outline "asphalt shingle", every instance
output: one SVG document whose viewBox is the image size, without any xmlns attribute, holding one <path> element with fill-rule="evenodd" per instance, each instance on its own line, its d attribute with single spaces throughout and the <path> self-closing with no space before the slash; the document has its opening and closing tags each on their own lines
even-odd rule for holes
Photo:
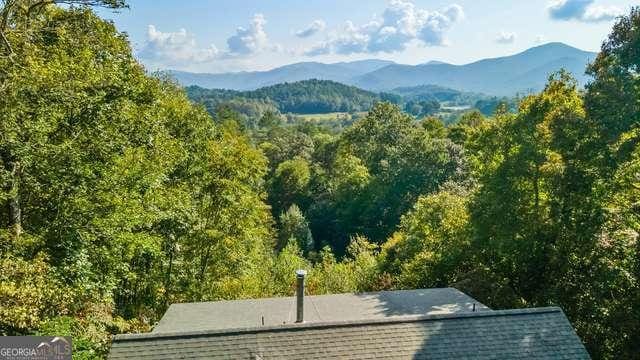
<svg viewBox="0 0 640 360">
<path fill-rule="evenodd" d="M 454 288 L 438 288 L 434 289 L 425 289 L 375 292 L 376 293 L 318 295 L 305 297 L 305 322 L 324 322 L 371 319 L 382 319 L 392 316 L 441 314 L 472 311 L 474 304 L 477 311 L 490 310 L 476 300 Z M 295 297 L 272 298 L 225 301 L 172 304 L 152 332 L 157 333 L 228 329 L 242 327 L 272 326 L 294 323 L 296 314 Z"/>
<path fill-rule="evenodd" d="M 590 359 L 588 354 L 560 308 L 544 308 L 452 313 L 420 316 L 391 316 L 383 318 L 347 321 L 319 322 L 233 329 L 130 335 L 118 335 L 114 339 L 109 359 L 284 359 L 315 359 L 338 358 L 361 359 L 386 358 L 439 359 Z"/>
</svg>

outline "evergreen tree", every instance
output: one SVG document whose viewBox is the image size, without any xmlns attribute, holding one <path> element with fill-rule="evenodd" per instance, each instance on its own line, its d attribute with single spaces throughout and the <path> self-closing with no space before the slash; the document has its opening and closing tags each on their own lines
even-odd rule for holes
<svg viewBox="0 0 640 360">
<path fill-rule="evenodd" d="M 300 249 L 306 253 L 314 249 L 314 244 L 310 229 L 307 221 L 297 205 L 296 204 L 292 204 L 287 211 L 282 213 L 279 218 L 279 231 L 278 248 L 282 249 L 291 241 L 295 242 Z"/>
</svg>

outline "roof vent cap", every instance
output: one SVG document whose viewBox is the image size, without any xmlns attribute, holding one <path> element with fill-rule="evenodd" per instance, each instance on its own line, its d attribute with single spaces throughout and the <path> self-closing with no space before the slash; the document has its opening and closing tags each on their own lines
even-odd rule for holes
<svg viewBox="0 0 640 360">
<path fill-rule="evenodd" d="M 308 271 L 301 269 L 296 270 L 296 278 L 297 282 L 296 293 L 296 323 L 300 323 L 304 322 L 304 299 L 305 277 Z"/>
</svg>

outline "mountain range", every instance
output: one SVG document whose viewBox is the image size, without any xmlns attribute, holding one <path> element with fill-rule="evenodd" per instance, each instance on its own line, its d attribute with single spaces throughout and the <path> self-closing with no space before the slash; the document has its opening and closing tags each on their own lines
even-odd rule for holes
<svg viewBox="0 0 640 360">
<path fill-rule="evenodd" d="M 374 59 L 326 64 L 317 62 L 300 62 L 265 71 L 226 73 L 215 74 L 205 73 L 194 73 L 170 70 L 169 72 L 180 83 L 185 86 L 195 85 L 205 88 L 219 88 L 239 90 L 249 90 L 280 83 L 312 79 L 331 80 L 374 91 L 387 91 L 400 87 L 408 87 L 426 85 L 438 85 L 462 91 L 475 92 L 500 96 L 510 96 L 520 93 L 542 90 L 549 74 L 562 68 L 572 73 L 582 86 L 588 79 L 584 73 L 586 65 L 595 59 L 596 53 L 581 50 L 562 43 L 547 43 L 510 56 L 485 59 L 462 65 L 457 65 L 434 61 L 416 65 L 397 64 L 391 61 Z"/>
<path fill-rule="evenodd" d="M 287 65 L 266 71 L 239 72 L 214 74 L 206 73 L 194 73 L 170 70 L 169 72 L 184 86 L 196 85 L 205 88 L 217 88 L 247 91 L 286 82 L 293 82 L 312 79 L 325 80 L 330 80 L 352 85 L 356 78 L 386 66 L 396 64 L 391 61 L 370 59 L 358 61 L 327 64 L 316 62 L 303 62 Z"/>
</svg>

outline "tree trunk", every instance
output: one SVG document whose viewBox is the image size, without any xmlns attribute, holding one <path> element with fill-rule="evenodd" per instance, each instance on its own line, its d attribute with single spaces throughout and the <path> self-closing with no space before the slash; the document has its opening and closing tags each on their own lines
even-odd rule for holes
<svg viewBox="0 0 640 360">
<path fill-rule="evenodd" d="M 534 205 L 536 217 L 536 220 L 539 221 L 541 216 L 540 215 L 540 200 L 539 177 L 540 179 L 539 173 L 539 169 L 540 165 L 536 164 L 536 168 L 535 170 L 533 182 L 534 188 Z"/>
<path fill-rule="evenodd" d="M 169 245 L 169 259 L 168 270 L 166 275 L 165 284 L 165 290 L 164 309 L 168 308 L 169 304 L 170 297 L 171 281 L 171 277 L 173 266 L 173 262 L 175 247 L 175 243 L 174 245 L 175 240 L 172 235 L 170 238 L 171 243 Z"/>
<path fill-rule="evenodd" d="M 12 176 L 10 193 L 11 195 L 9 202 L 10 228 L 12 229 L 13 233 L 16 238 L 20 237 L 22 230 L 22 211 L 20 201 L 20 182 L 22 173 L 22 169 L 20 163 L 16 161 L 12 165 Z"/>
<path fill-rule="evenodd" d="M 199 277 L 200 283 L 201 281 L 200 290 L 198 296 L 199 296 L 199 300 L 202 301 L 203 295 L 202 289 L 206 286 L 204 286 L 205 276 L 206 270 L 210 256 L 210 248 L 208 245 L 206 252 L 202 257 L 201 255 L 201 267 Z"/>
</svg>

